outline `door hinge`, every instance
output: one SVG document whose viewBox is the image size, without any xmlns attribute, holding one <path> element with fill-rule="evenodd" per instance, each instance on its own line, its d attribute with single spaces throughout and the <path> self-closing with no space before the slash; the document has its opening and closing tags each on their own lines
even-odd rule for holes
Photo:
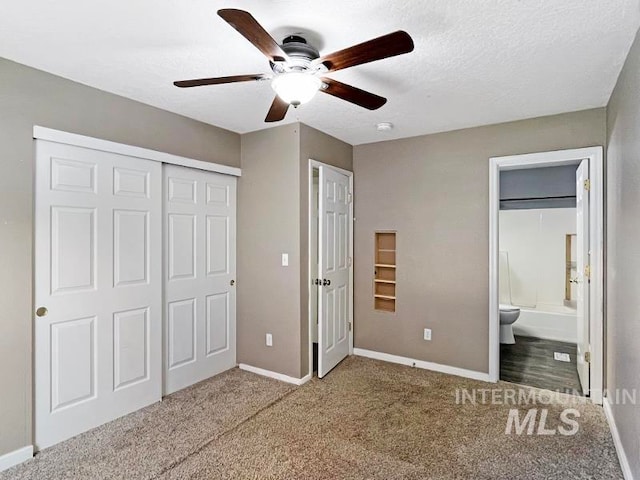
<svg viewBox="0 0 640 480">
<path fill-rule="evenodd" d="M 353 201 L 353 197 L 352 193 L 349 192 L 347 195 L 348 203 L 352 203 Z"/>
<path fill-rule="evenodd" d="M 586 191 L 590 191 L 591 188 L 591 184 L 590 179 L 586 179 L 584 182 L 584 188 Z"/>
<path fill-rule="evenodd" d="M 586 351 L 584 355 L 584 359 L 586 363 L 590 363 L 591 361 L 591 355 L 590 351 Z"/>
<path fill-rule="evenodd" d="M 352 257 L 348 257 L 348 267 L 351 267 L 353 263 L 353 261 Z"/>
<path fill-rule="evenodd" d="M 352 322 L 349 322 L 349 331 L 352 331 Z"/>
<path fill-rule="evenodd" d="M 590 279 L 591 277 L 591 270 L 590 265 L 586 265 L 584 270 L 584 274 L 587 279 Z"/>
</svg>

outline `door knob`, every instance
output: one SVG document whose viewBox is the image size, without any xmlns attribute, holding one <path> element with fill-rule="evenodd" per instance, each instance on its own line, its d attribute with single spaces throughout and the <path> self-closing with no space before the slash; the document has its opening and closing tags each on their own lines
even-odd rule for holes
<svg viewBox="0 0 640 480">
<path fill-rule="evenodd" d="M 233 286 L 235 285 L 235 280 L 232 279 L 230 282 L 230 285 Z"/>
<path fill-rule="evenodd" d="M 324 279 L 322 285 L 325 286 L 330 286 L 331 282 L 330 280 L 326 279 Z"/>
<path fill-rule="evenodd" d="M 47 315 L 48 313 L 48 311 L 46 307 L 39 307 L 36 311 L 36 315 L 39 317 L 43 317 Z"/>
</svg>

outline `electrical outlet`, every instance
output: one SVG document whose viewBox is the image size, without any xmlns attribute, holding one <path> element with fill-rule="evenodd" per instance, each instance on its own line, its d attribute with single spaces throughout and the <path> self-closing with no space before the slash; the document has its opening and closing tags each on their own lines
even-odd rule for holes
<svg viewBox="0 0 640 480">
<path fill-rule="evenodd" d="M 570 355 L 567 353 L 554 352 L 554 360 L 559 361 L 566 362 L 570 362 Z"/>
<path fill-rule="evenodd" d="M 425 328 L 424 330 L 424 334 L 423 336 L 424 340 L 429 341 L 431 341 L 432 335 L 431 329 Z"/>
<path fill-rule="evenodd" d="M 266 335 L 266 346 L 270 346 L 269 347 L 273 346 L 273 343 L 272 334 L 268 333 Z"/>
<path fill-rule="evenodd" d="M 282 266 L 288 266 L 289 264 L 289 258 L 287 253 L 283 253 L 282 256 Z"/>
</svg>

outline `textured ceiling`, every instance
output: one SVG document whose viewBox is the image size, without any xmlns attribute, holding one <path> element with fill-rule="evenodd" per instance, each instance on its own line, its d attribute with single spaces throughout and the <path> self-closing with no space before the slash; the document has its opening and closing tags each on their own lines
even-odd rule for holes
<svg viewBox="0 0 640 480">
<path fill-rule="evenodd" d="M 334 73 L 332 77 L 389 98 L 388 104 L 373 113 L 327 95 L 317 95 L 312 102 L 290 112 L 282 123 L 300 121 L 353 144 L 358 144 L 602 106 L 607 102 L 640 22 L 639 0 L 351 0 L 269 0 L 231 1 L 205 0 L 22 0 L 4 3 L 0 16 L 0 56 L 67 78 L 240 133 L 267 128 L 263 120 L 274 96 L 268 81 L 184 89 L 171 86 L 174 80 L 235 74 L 268 72 L 268 63 L 258 51 L 214 13 L 220 8 L 238 8 L 250 11 L 278 41 L 289 33 L 301 32 L 325 54 L 402 28 L 415 39 L 414 53 Z M 396 129 L 386 133 L 376 132 L 376 122 L 391 121 Z"/>
</svg>

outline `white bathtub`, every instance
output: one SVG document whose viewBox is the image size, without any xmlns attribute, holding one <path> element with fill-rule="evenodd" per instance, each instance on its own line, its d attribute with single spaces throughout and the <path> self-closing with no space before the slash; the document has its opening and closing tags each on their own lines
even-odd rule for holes
<svg viewBox="0 0 640 480">
<path fill-rule="evenodd" d="M 573 343 L 577 343 L 577 330 L 576 309 L 564 306 L 545 304 L 538 304 L 536 308 L 521 307 L 521 313 L 518 319 L 513 325 L 514 334 Z"/>
</svg>

